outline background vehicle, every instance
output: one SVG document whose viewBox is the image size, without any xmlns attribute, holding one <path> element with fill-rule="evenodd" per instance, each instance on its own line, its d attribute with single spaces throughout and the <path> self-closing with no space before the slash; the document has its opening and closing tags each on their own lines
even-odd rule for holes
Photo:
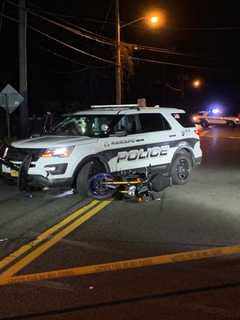
<svg viewBox="0 0 240 320">
<path fill-rule="evenodd" d="M 196 114 L 193 115 L 193 120 L 196 124 L 200 124 L 201 126 L 205 128 L 209 126 L 210 125 L 224 125 L 233 126 L 238 125 L 240 124 L 240 120 L 239 117 L 222 115 L 221 113 L 217 112 L 216 113 L 207 111 L 201 111 Z"/>
<path fill-rule="evenodd" d="M 174 184 L 183 184 L 189 181 L 193 167 L 201 162 L 202 153 L 198 134 L 194 125 L 187 114 L 182 110 L 173 108 L 143 107 L 136 105 L 125 105 L 115 106 L 109 105 L 107 106 L 95 106 L 89 110 L 67 115 L 48 135 L 15 142 L 5 150 L 4 155 L 5 159 L 20 167 L 26 156 L 31 155 L 31 161 L 28 172 L 29 178 L 29 184 L 33 186 L 46 187 L 56 186 L 73 187 L 80 193 L 87 194 L 88 190 L 88 180 L 97 173 L 112 172 L 110 173 L 136 172 L 141 173 L 145 168 L 150 166 L 152 171 L 170 176 Z M 3 163 L 2 170 L 4 175 L 17 177 L 17 173 Z"/>
</svg>

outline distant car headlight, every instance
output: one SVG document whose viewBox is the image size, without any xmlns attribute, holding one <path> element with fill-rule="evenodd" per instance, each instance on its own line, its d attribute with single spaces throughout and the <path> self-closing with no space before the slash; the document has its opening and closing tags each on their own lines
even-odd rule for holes
<svg viewBox="0 0 240 320">
<path fill-rule="evenodd" d="M 72 146 L 68 147 L 62 147 L 53 149 L 49 149 L 45 150 L 42 154 L 41 157 L 46 158 L 56 157 L 65 158 L 70 156 L 73 151 L 74 147 L 75 146 Z"/>
<path fill-rule="evenodd" d="M 198 117 L 197 116 L 193 116 L 192 119 L 195 123 L 198 119 Z"/>
</svg>

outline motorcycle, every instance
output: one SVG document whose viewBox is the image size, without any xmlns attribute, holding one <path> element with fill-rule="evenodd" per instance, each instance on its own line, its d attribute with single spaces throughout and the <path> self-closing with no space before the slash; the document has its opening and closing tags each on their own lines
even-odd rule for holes
<svg viewBox="0 0 240 320">
<path fill-rule="evenodd" d="M 158 173 L 154 175 L 151 172 L 150 168 L 146 168 L 144 173 L 136 174 L 124 174 L 120 176 L 115 176 L 110 173 L 99 173 L 95 175 L 89 180 L 88 187 L 88 192 L 90 196 L 96 199 L 100 200 L 104 200 L 112 197 L 118 194 L 122 194 L 122 195 L 140 202 L 151 200 L 155 200 L 155 194 L 161 192 L 166 188 L 171 185 L 171 178 Z"/>
</svg>

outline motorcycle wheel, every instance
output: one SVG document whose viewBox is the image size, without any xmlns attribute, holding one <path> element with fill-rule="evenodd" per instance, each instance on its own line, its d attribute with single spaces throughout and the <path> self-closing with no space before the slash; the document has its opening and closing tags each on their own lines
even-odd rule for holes
<svg viewBox="0 0 240 320">
<path fill-rule="evenodd" d="M 107 173 L 99 173 L 91 178 L 89 181 L 88 186 L 88 194 L 92 197 L 99 200 L 104 200 L 112 197 L 117 190 L 117 186 L 109 184 L 105 184 L 105 182 L 109 182 L 114 181 L 114 177 L 111 174 Z"/>
</svg>

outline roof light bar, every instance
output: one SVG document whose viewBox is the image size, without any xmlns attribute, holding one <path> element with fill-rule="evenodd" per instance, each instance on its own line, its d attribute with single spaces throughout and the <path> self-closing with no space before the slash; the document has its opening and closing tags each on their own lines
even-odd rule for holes
<svg viewBox="0 0 240 320">
<path fill-rule="evenodd" d="M 92 109 L 105 108 L 135 108 L 140 106 L 137 104 L 120 104 L 118 105 L 95 105 L 91 106 Z"/>
</svg>

